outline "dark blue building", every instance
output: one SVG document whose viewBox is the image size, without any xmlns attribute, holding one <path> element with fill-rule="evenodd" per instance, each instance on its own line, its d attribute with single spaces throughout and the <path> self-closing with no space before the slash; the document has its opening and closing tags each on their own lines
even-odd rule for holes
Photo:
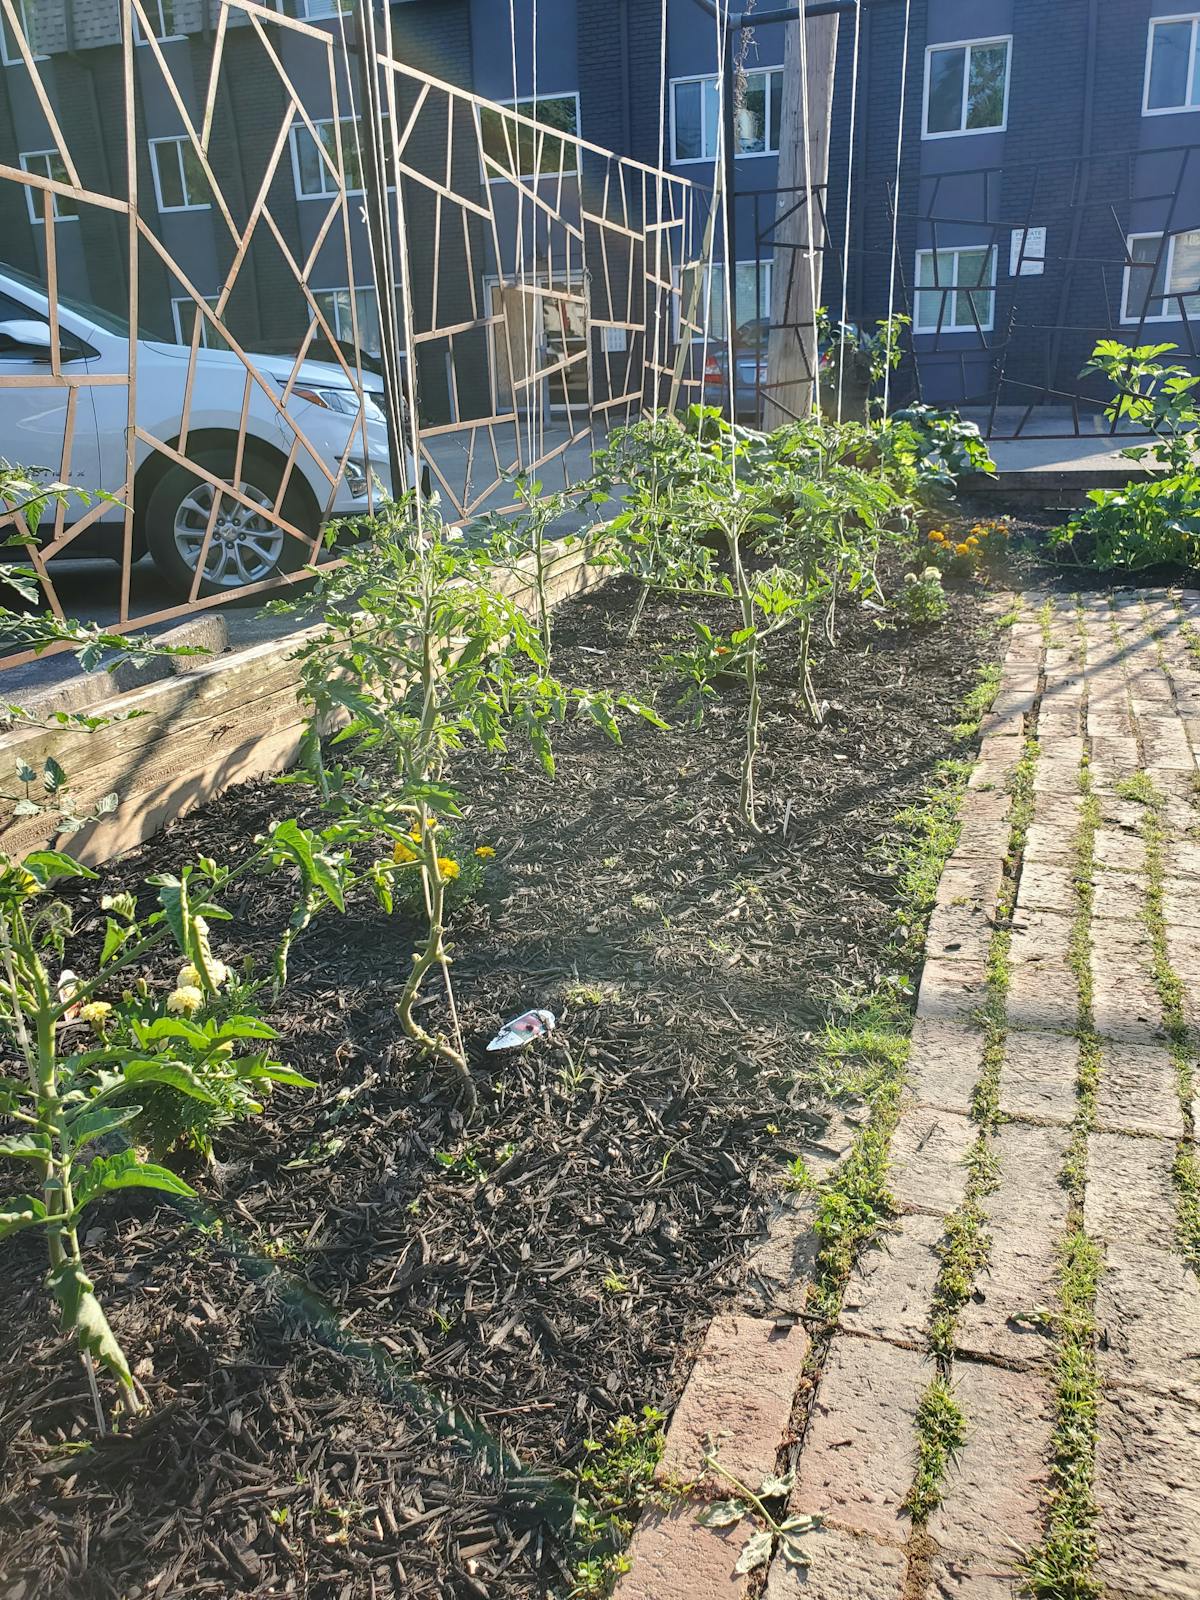
<svg viewBox="0 0 1200 1600">
<path fill-rule="evenodd" d="M 841 14 L 828 191 L 821 197 L 824 304 L 866 328 L 895 309 L 912 317 L 911 348 L 896 391 L 990 406 L 1073 405 L 1080 366 L 1098 336 L 1175 342 L 1191 354 L 1200 296 L 1200 12 L 1181 11 L 1178 0 L 910 0 L 870 0 Z M 515 102 L 547 124 L 710 186 L 718 141 L 717 22 L 701 0 L 667 0 L 665 52 L 661 31 L 662 0 L 539 0 L 435 0 L 394 0 L 391 11 L 397 56 L 491 100 Z M 737 40 L 734 320 L 739 329 L 770 316 L 785 26 L 752 21 Z M 17 0 L 33 33 L 63 130 L 93 165 L 97 189 L 123 170 L 121 121 L 104 110 L 120 102 L 121 52 L 117 0 Z M 147 85 L 139 113 L 146 147 L 140 187 L 173 254 L 187 257 L 198 289 L 216 297 L 233 251 L 187 162 L 176 108 L 138 50 Z M 244 27 L 226 41 L 228 92 L 217 101 L 213 151 L 239 207 L 253 203 L 255 143 L 271 138 L 288 105 L 278 86 L 254 78 Z M 120 305 L 123 239 L 113 216 L 95 213 L 59 230 L 59 269 L 69 293 Z M 55 176 L 52 142 L 8 31 L 0 42 L 0 163 Z M 148 10 L 191 112 L 199 115 L 219 8 L 215 0 L 152 0 Z M 328 179 L 307 129 L 295 128 L 289 164 L 272 188 L 271 210 L 285 241 L 302 256 L 317 240 Z M 267 251 L 240 283 L 229 310 L 247 347 L 278 344 L 304 312 L 287 269 Z M 435 420 L 496 404 L 510 381 L 501 356 L 481 342 L 475 359 L 462 362 L 457 395 L 432 368 L 422 370 L 423 406 Z M 340 331 L 355 296 L 361 326 L 374 328 L 364 232 L 355 222 L 353 282 L 318 255 L 311 280 Z M 4 258 L 30 271 L 43 264 L 44 231 L 20 185 L 0 184 Z M 481 250 L 469 285 L 452 259 L 440 262 L 442 305 L 494 304 L 512 267 Z M 167 335 L 187 338 L 194 308 L 165 277 L 146 273 L 141 318 Z M 353 0 L 275 0 L 319 29 L 352 28 Z M 329 91 L 297 52 L 289 68 L 321 139 Z M 724 338 L 724 243 L 717 234 L 710 325 Z M 586 336 L 569 306 L 546 333 L 568 353 Z M 465 194 L 488 180 L 460 140 L 454 184 Z M 432 294 L 431 253 L 414 252 L 413 293 Z M 428 160 L 434 161 L 445 130 L 430 128 Z M 429 220 L 418 199 L 409 220 L 420 230 Z"/>
</svg>

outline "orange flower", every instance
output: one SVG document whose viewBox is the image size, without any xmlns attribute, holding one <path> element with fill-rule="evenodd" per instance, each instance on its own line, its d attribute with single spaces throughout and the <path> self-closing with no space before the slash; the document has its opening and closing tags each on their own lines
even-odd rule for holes
<svg viewBox="0 0 1200 1600">
<path fill-rule="evenodd" d="M 969 556 L 971 552 L 970 547 L 967 543 L 960 542 L 955 547 L 955 553 L 959 556 Z"/>
<path fill-rule="evenodd" d="M 928 541 L 937 544 L 944 544 L 947 542 L 945 534 L 939 530 L 933 530 L 928 535 Z"/>
</svg>

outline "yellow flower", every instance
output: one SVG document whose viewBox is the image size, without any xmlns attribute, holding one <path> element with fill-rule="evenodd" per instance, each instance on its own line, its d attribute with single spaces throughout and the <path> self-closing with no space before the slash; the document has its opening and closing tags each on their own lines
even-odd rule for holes
<svg viewBox="0 0 1200 1600">
<path fill-rule="evenodd" d="M 459 864 L 453 859 L 445 857 L 438 857 L 438 864 L 439 872 L 444 879 L 451 880 L 456 879 L 460 872 Z"/>
<path fill-rule="evenodd" d="M 932 530 L 928 536 L 928 541 L 932 543 L 942 544 L 947 542 L 945 534 L 939 530 Z"/>
<path fill-rule="evenodd" d="M 476 846 L 474 854 L 481 859 L 490 859 L 495 857 L 496 853 L 495 848 L 487 845 Z"/>
<path fill-rule="evenodd" d="M 974 549 L 978 547 L 979 541 L 975 535 L 971 535 L 966 541 L 966 543 L 969 548 Z"/>
<path fill-rule="evenodd" d="M 970 556 L 970 546 L 965 543 L 958 543 L 955 547 L 955 553 L 959 556 Z"/>
<path fill-rule="evenodd" d="M 204 1003 L 204 996 L 200 988 L 193 985 L 180 985 L 168 996 L 166 1004 L 169 1013 L 190 1016 L 200 1009 Z"/>
<path fill-rule="evenodd" d="M 406 839 L 399 839 L 395 841 L 393 852 L 393 862 L 399 864 L 404 864 L 412 862 L 418 859 L 418 853 Z"/>
<path fill-rule="evenodd" d="M 191 962 L 181 968 L 177 977 L 177 987 L 182 988 L 203 988 L 203 978 L 198 968 Z M 213 987 L 218 989 L 229 979 L 229 968 L 222 962 L 214 960 L 209 963 L 209 974 Z"/>
<path fill-rule="evenodd" d="M 104 1025 L 113 1010 L 112 1004 L 104 1001 L 92 1001 L 81 1007 L 79 1013 L 80 1019 L 91 1024 L 97 1033 L 102 1033 Z"/>
</svg>

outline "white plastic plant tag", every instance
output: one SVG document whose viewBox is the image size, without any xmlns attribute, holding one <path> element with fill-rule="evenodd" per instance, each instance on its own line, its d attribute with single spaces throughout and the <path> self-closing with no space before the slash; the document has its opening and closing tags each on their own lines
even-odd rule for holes
<svg viewBox="0 0 1200 1600">
<path fill-rule="evenodd" d="M 540 1009 L 528 1011 L 506 1022 L 486 1047 L 490 1052 L 523 1048 L 534 1039 L 551 1031 L 556 1027 L 556 1019 L 553 1013 L 547 1010 Z"/>
</svg>

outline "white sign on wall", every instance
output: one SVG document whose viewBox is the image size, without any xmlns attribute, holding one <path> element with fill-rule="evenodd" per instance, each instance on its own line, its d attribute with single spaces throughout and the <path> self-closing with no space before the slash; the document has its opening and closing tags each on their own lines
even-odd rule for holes
<svg viewBox="0 0 1200 1600">
<path fill-rule="evenodd" d="M 623 328 L 607 327 L 603 329 L 603 350 L 608 353 L 619 353 L 627 350 L 627 330 Z"/>
<path fill-rule="evenodd" d="M 1012 230 L 1010 238 L 1010 276 L 1020 276 L 1040 275 L 1044 272 L 1047 232 L 1045 227 Z"/>
</svg>

